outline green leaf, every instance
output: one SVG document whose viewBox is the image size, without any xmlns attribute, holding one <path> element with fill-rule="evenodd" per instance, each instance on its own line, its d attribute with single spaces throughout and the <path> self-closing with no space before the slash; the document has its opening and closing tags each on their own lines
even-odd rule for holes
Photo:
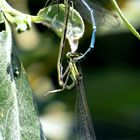
<svg viewBox="0 0 140 140">
<path fill-rule="evenodd" d="M 0 27 L 2 23 L 5 24 L 5 30 L 1 30 L 0 35 L 0 140 L 43 140 L 45 139 L 40 123 L 35 107 L 33 100 L 32 91 L 30 87 L 27 79 L 26 74 L 17 56 L 13 47 L 12 39 L 12 35 L 10 27 L 8 23 L 4 18 L 2 14 L 0 14 Z"/>
<path fill-rule="evenodd" d="M 48 7 L 41 9 L 38 13 L 36 17 L 32 17 L 32 20 L 36 23 L 41 23 L 52 29 L 57 35 L 61 37 L 64 24 L 65 6 L 64 4 L 59 4 L 59 10 L 57 4 L 55 4 Z M 70 44 L 70 46 L 73 46 L 75 44 L 77 47 L 78 45 L 78 40 L 82 37 L 84 33 L 85 27 L 83 20 L 79 13 L 74 9 L 71 7 L 70 6 L 69 18 L 68 22 L 66 38 L 67 38 Z"/>
</svg>

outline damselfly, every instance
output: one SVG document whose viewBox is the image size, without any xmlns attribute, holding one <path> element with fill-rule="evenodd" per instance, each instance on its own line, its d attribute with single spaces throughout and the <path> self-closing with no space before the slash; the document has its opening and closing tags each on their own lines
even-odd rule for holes
<svg viewBox="0 0 140 140">
<path fill-rule="evenodd" d="M 85 91 L 83 83 L 83 75 L 82 75 L 80 66 L 79 62 L 75 61 L 74 58 L 78 56 L 75 53 L 75 55 L 69 52 L 68 54 L 67 52 L 67 56 L 69 59 L 69 66 L 70 78 L 72 78 L 74 84 L 75 84 L 77 91 L 76 109 L 76 130 L 77 140 L 96 140 L 96 138 L 90 114 L 88 107 L 86 98 Z"/>
<path fill-rule="evenodd" d="M 62 88 L 51 91 L 48 93 L 53 93 L 62 91 L 65 89 L 70 89 L 74 87 L 75 85 L 77 88 L 77 98 L 76 107 L 77 125 L 76 130 L 77 139 L 80 140 L 94 140 L 96 139 L 89 111 L 88 112 L 87 100 L 86 102 L 85 91 L 83 85 L 82 78 L 83 78 L 82 74 L 77 66 L 78 62 L 74 60 L 75 58 L 79 57 L 79 54 L 77 53 L 69 52 L 65 55 L 67 56 L 68 65 L 65 71 L 63 73 L 63 67 L 62 63 L 63 59 L 63 53 L 65 46 L 66 37 L 68 20 L 69 16 L 69 12 L 70 6 L 68 1 L 66 0 L 65 1 L 65 14 L 63 31 L 62 35 L 61 40 L 58 57 L 57 67 L 58 71 L 58 77 L 59 85 L 63 87 Z M 69 79 L 70 80 L 73 82 L 70 84 L 68 84 Z"/>
</svg>

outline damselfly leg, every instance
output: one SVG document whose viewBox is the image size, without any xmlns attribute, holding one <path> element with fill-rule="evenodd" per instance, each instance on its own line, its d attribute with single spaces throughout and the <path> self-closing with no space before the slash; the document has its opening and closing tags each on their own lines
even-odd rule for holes
<svg viewBox="0 0 140 140">
<path fill-rule="evenodd" d="M 58 78 L 58 82 L 59 84 L 62 88 L 54 90 L 47 92 L 47 94 L 52 93 L 60 92 L 64 90 L 65 89 L 72 89 L 75 85 L 74 81 L 73 80 L 72 78 L 72 83 L 69 85 L 67 84 L 69 80 L 71 72 L 70 70 L 70 66 L 71 68 L 70 63 L 67 67 L 64 73 L 63 70 L 64 72 L 62 63 L 63 59 L 63 55 L 66 39 L 67 27 L 69 15 L 70 4 L 69 3 L 67 0 L 64 1 L 65 5 L 65 14 L 64 23 L 62 35 L 58 54 L 57 66 Z"/>
<path fill-rule="evenodd" d="M 51 3 L 50 0 L 47 0 L 44 7 L 49 6 L 47 5 L 52 5 L 56 3 L 59 4 L 59 0 L 51 0 Z"/>
</svg>

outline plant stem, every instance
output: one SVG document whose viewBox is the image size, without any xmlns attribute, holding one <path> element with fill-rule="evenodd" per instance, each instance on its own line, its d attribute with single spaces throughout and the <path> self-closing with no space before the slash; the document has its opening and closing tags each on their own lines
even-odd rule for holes
<svg viewBox="0 0 140 140">
<path fill-rule="evenodd" d="M 140 40 L 140 35 L 136 30 L 130 23 L 123 14 L 118 5 L 116 1 L 117 0 L 111 0 L 112 3 L 114 7 L 115 7 L 119 14 L 121 18 L 125 24 L 132 33 L 133 34 Z"/>
</svg>

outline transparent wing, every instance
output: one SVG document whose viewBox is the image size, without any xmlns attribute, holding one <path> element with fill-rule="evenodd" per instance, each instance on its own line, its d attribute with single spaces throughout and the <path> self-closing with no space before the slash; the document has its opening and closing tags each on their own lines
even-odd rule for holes
<svg viewBox="0 0 140 140">
<path fill-rule="evenodd" d="M 82 79 L 82 77 L 78 79 L 78 83 L 76 85 L 77 92 L 77 96 L 76 109 L 77 127 L 76 131 L 77 137 L 78 140 L 96 140 L 96 138 L 94 130 L 92 123 L 92 122 L 88 108 L 87 102 L 86 100 L 85 91 Z"/>
<path fill-rule="evenodd" d="M 89 11 L 83 3 L 82 1 L 83 1 L 88 4 L 91 9 L 92 7 L 93 12 L 94 10 L 95 19 L 97 26 L 103 26 L 114 27 L 116 28 L 120 26 L 120 21 L 117 15 L 111 12 L 110 12 L 102 7 L 97 1 L 93 0 L 94 1 L 84 0 L 72 0 L 75 6 L 75 7 L 77 10 L 81 15 L 87 22 L 92 23 L 91 20 L 90 13 Z"/>
</svg>

